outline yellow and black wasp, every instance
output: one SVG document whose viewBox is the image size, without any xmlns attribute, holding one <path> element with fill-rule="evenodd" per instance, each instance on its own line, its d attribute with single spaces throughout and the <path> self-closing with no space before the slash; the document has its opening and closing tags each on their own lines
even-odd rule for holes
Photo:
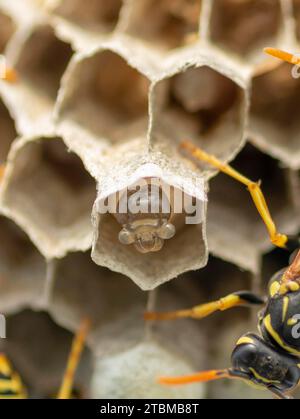
<svg viewBox="0 0 300 419">
<path fill-rule="evenodd" d="M 298 386 L 300 379 L 300 335 L 297 324 L 300 319 L 300 249 L 297 253 L 291 256 L 290 265 L 274 275 L 270 282 L 268 296 L 265 300 L 249 292 L 237 292 L 215 301 L 188 309 L 165 313 L 151 312 L 145 313 L 145 320 L 170 320 L 188 317 L 196 319 L 201 319 L 208 316 L 217 311 L 224 311 L 234 307 L 248 305 L 265 305 L 264 309 L 260 312 L 258 326 L 260 334 L 247 333 L 238 340 L 232 354 L 231 361 L 232 367 L 222 370 L 213 370 L 201 372 L 189 376 L 175 377 L 159 377 L 159 383 L 167 385 L 177 385 L 216 380 L 224 378 L 233 379 L 241 379 L 247 382 L 269 390 L 279 398 L 290 398 L 288 394 Z M 196 147 L 190 141 L 184 141 L 181 146 L 189 155 L 199 161 L 211 165 L 245 185 L 248 189 L 253 199 L 254 203 L 266 226 L 272 243 L 277 246 L 289 250 L 294 250 L 300 247 L 300 241 L 298 237 L 287 236 L 278 232 L 275 223 L 272 218 L 259 183 L 253 182 L 230 166 L 221 162 L 215 157 Z"/>
<path fill-rule="evenodd" d="M 60 399 L 68 399 L 73 397 L 73 386 L 74 378 L 84 345 L 88 331 L 90 327 L 90 322 L 88 319 L 84 319 L 81 324 L 79 329 L 74 338 L 67 365 L 59 392 L 57 398 Z M 0 353 L 0 399 L 24 399 L 28 398 L 26 389 L 18 373 L 13 369 L 12 365 L 5 354 Z"/>
</svg>

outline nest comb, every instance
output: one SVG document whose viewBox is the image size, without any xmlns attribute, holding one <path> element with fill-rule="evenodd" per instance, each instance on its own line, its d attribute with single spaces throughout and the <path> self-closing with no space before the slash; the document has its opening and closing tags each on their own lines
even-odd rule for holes
<svg viewBox="0 0 300 419">
<path fill-rule="evenodd" d="M 78 0 L 0 0 L 0 51 L 19 74 L 17 84 L 0 83 L 1 163 L 8 163 L 1 187 L 1 233 L 7 246 L 0 251 L 1 281 L 0 311 L 7 314 L 15 338 L 6 348 L 25 377 L 32 395 L 49 396 L 57 382 L 65 348 L 53 361 L 53 373 L 47 383 L 38 366 L 43 361 L 33 356 L 30 341 L 19 335 L 16 319 L 31 326 L 45 329 L 45 340 L 50 345 L 54 335 L 60 336 L 63 349 L 83 314 L 87 314 L 94 320 L 83 370 L 78 373 L 78 388 L 91 397 L 176 397 L 179 393 L 154 385 L 154 379 L 163 358 L 167 374 L 180 373 L 207 367 L 216 361 L 225 363 L 223 350 L 211 359 L 211 344 L 207 330 L 215 323 L 208 321 L 202 327 L 187 320 L 179 337 L 176 324 L 144 326 L 141 313 L 147 308 L 192 305 L 236 288 L 264 289 L 259 280 L 262 271 L 269 272 L 264 255 L 271 249 L 264 230 L 246 194 L 240 187 L 208 167 L 191 162 L 178 151 L 178 143 L 186 137 L 224 162 L 233 161 L 233 165 L 255 180 L 262 177 L 277 222 L 282 231 L 296 234 L 299 229 L 299 124 L 296 110 L 299 80 L 291 78 L 289 66 L 265 59 L 261 48 L 267 45 L 295 49 L 299 39 L 299 2 L 295 0 L 165 0 L 91 1 L 84 4 Z M 202 207 L 202 223 L 186 226 L 180 217 L 175 221 L 176 233 L 158 252 L 143 254 L 132 245 L 122 245 L 118 236 L 127 220 L 99 212 L 99 207 L 113 193 L 120 192 L 142 177 L 156 177 L 158 172 L 164 174 L 164 181 L 174 190 L 182 188 Z M 228 397 L 244 393 L 240 385 L 231 390 L 220 384 L 216 387 L 186 389 L 185 397 Z M 220 337 L 229 351 L 240 331 L 251 324 L 251 317 L 241 313 L 230 333 Z M 144 366 L 137 376 L 136 365 Z M 31 358 L 32 373 L 26 365 Z"/>
</svg>

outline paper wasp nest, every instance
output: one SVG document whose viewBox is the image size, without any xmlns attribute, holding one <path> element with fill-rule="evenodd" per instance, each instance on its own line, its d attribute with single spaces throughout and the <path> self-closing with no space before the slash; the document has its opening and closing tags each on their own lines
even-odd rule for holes
<svg viewBox="0 0 300 419">
<path fill-rule="evenodd" d="M 17 83 L 0 82 L 0 163 L 6 165 L 0 196 L 0 312 L 7 316 L 8 339 L 1 341 L 1 348 L 7 352 L 22 375 L 32 397 L 55 397 L 65 363 L 71 337 L 83 316 L 89 316 L 93 323 L 82 364 L 76 378 L 74 391 L 78 397 L 139 397 L 178 398 L 259 397 L 260 393 L 249 390 L 239 383 L 188 386 L 182 389 L 162 387 L 155 383 L 157 374 L 184 374 L 195 370 L 228 366 L 232 348 L 239 335 L 255 327 L 255 313 L 241 310 L 198 322 L 191 320 L 156 324 L 143 322 L 144 310 L 173 310 L 199 304 L 241 289 L 250 289 L 265 293 L 267 279 L 277 267 L 276 260 L 286 263 L 285 257 L 271 251 L 265 230 L 246 191 L 238 184 L 205 165 L 192 160 L 178 149 L 180 141 L 188 139 L 224 162 L 232 161 L 234 166 L 253 180 L 261 180 L 280 231 L 295 234 L 300 230 L 299 210 L 300 170 L 300 131 L 297 109 L 300 86 L 300 79 L 291 75 L 291 67 L 263 57 L 262 47 L 269 45 L 296 51 L 300 35 L 300 2 L 296 0 L 108 0 L 0 0 L 0 52 L 17 72 Z M 156 207 L 156 211 L 137 214 L 131 208 L 139 184 L 139 205 Z M 175 198 L 178 194 L 190 203 L 180 211 L 175 211 Z M 187 225 L 185 220 L 198 210 L 199 223 Z M 128 188 L 131 192 L 124 211 L 120 210 Z M 159 193 L 154 196 L 153 179 Z M 212 336 L 211 329 L 218 331 L 218 336 Z M 37 341 L 30 339 L 33 329 Z"/>
</svg>

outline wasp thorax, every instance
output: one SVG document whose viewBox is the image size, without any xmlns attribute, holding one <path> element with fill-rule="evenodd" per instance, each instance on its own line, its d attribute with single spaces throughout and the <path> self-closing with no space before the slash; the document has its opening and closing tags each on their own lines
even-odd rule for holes
<svg viewBox="0 0 300 419">
<path fill-rule="evenodd" d="M 118 210 L 115 216 L 118 221 L 123 227 L 119 234 L 119 241 L 125 245 L 133 245 L 139 252 L 143 253 L 156 252 L 162 249 L 165 240 L 171 239 L 175 235 L 176 231 L 175 226 L 171 223 L 172 211 L 169 193 L 164 191 L 157 180 L 153 183 L 150 179 L 145 179 L 143 185 L 140 184 L 123 193 L 120 198 L 118 204 Z"/>
</svg>

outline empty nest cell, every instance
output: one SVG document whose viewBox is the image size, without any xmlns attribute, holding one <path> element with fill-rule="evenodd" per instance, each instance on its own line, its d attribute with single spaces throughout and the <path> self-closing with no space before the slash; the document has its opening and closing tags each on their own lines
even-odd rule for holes
<svg viewBox="0 0 300 419">
<path fill-rule="evenodd" d="M 83 127 L 97 138 L 103 137 L 112 141 L 123 141 L 142 132 L 144 136 L 147 130 L 148 114 L 148 91 L 150 83 L 147 77 L 128 64 L 125 59 L 115 52 L 108 50 L 103 50 L 90 57 L 84 59 L 76 64 L 75 68 L 69 78 L 76 81 L 76 85 L 67 96 L 62 108 L 60 119 L 69 118 L 79 125 Z"/>
<path fill-rule="evenodd" d="M 202 0 L 161 0 L 158 2 L 154 0 L 140 0 L 135 2 L 129 24 L 128 31 L 131 35 L 144 40 L 159 48 L 166 49 L 171 49 L 183 46 L 193 40 L 197 39 L 199 30 L 201 10 Z"/>
<path fill-rule="evenodd" d="M 7 44 L 14 32 L 16 28 L 15 29 L 15 24 L 11 18 L 1 11 L 0 12 L 0 53 L 1 55 L 4 51 Z"/>
<path fill-rule="evenodd" d="M 0 299 L 0 309 L 2 313 L 10 313 L 19 310 L 25 306 L 38 306 L 41 301 L 41 298 L 45 284 L 46 272 L 46 264 L 43 258 L 22 230 L 10 220 L 2 216 L 0 218 L 0 237 L 2 245 L 0 249 L 0 286 L 1 290 Z"/>
<path fill-rule="evenodd" d="M 64 18 L 73 22 L 82 27 L 86 27 L 90 30 L 101 31 L 112 31 L 116 26 L 118 22 L 121 9 L 122 8 L 123 0 L 90 0 L 84 3 L 80 0 L 60 0 L 57 7 L 53 11 Z"/>
<path fill-rule="evenodd" d="M 91 230 L 90 215 L 95 196 L 95 183 L 85 169 L 80 159 L 75 154 L 69 153 L 61 138 L 42 138 L 37 140 L 25 142 L 16 152 L 13 162 L 14 169 L 9 178 L 4 189 L 3 202 L 13 216 L 25 229 L 46 257 L 63 256 L 68 250 L 75 249 L 86 250 L 91 244 Z"/>
<path fill-rule="evenodd" d="M 72 341 L 72 334 L 66 330 L 56 325 L 49 315 L 44 312 L 36 312 L 29 310 L 25 310 L 7 318 L 7 329 L 9 332 L 9 339 L 1 339 L 1 349 L 7 356 L 12 363 L 15 370 L 19 373 L 26 388 L 29 398 L 37 399 L 41 398 L 43 399 L 56 398 L 66 366 L 67 361 Z M 76 376 L 73 391 L 73 398 L 86 398 L 89 394 L 89 388 L 90 378 L 92 371 L 92 360 L 91 353 L 86 349 L 83 354 Z"/>
<path fill-rule="evenodd" d="M 280 0 L 214 0 L 213 4 L 211 20 L 211 38 L 213 42 L 243 57 L 246 55 L 256 55 L 261 56 L 260 50 L 270 42 L 273 46 L 280 31 L 282 22 Z"/>
<path fill-rule="evenodd" d="M 3 102 L 2 102 L 0 98 L 0 164 L 5 162 L 12 143 L 17 135 L 15 128 L 14 122 L 7 109 Z"/>
<path fill-rule="evenodd" d="M 38 95 L 45 96 L 54 102 L 60 85 L 61 78 L 73 53 L 70 45 L 58 39 L 50 26 L 44 25 L 35 28 L 29 36 L 22 48 L 16 64 L 16 69 L 20 75 L 20 79 L 30 86 Z"/>
<path fill-rule="evenodd" d="M 211 181 L 208 210 L 208 242 L 210 250 L 216 255 L 234 263 L 241 267 L 251 271 L 257 272 L 259 267 L 259 252 L 267 250 L 271 245 L 268 239 L 268 233 L 253 203 L 250 195 L 241 184 L 223 174 L 220 174 Z M 296 219 L 291 202 L 287 177 L 277 161 L 259 151 L 251 145 L 247 145 L 231 165 L 253 181 L 262 181 L 262 188 L 267 200 L 272 214 L 280 230 L 284 232 L 291 228 L 290 223 L 294 225 Z"/>
<path fill-rule="evenodd" d="M 300 89 L 300 85 L 299 70 L 287 64 L 283 64 L 274 70 L 263 75 L 257 77 L 253 79 L 250 130 L 254 141 L 264 150 L 282 160 L 289 166 L 297 168 L 300 162 L 299 144 L 300 146 L 299 123 L 298 113 L 297 111 Z"/>
<path fill-rule="evenodd" d="M 167 93 L 164 101 L 157 113 L 155 122 L 158 126 L 162 124 L 169 132 L 169 136 L 174 139 L 174 142 L 189 139 L 205 150 L 225 159 L 229 157 L 235 149 L 239 147 L 243 138 L 245 102 L 245 96 L 243 90 L 232 80 L 207 66 L 189 68 L 184 71 L 158 83 L 156 89 L 166 89 Z"/>
<path fill-rule="evenodd" d="M 92 325 L 89 337 L 89 342 L 95 351 L 100 351 L 102 355 L 120 351 L 137 343 L 143 338 L 144 330 L 143 313 L 146 307 L 147 295 L 138 289 L 128 278 L 100 267 L 93 263 L 89 253 L 72 253 L 60 261 L 57 261 L 54 276 L 54 283 L 52 295 L 49 307 L 50 311 L 59 324 L 72 330 L 76 330 L 82 319 L 88 317 L 90 318 Z"/>
<path fill-rule="evenodd" d="M 181 318 L 173 321 L 154 321 L 149 323 L 151 334 L 155 340 L 159 342 L 167 349 L 171 352 L 176 348 L 177 354 L 187 358 L 193 366 L 195 371 L 206 369 L 207 340 L 205 334 L 205 322 L 198 320 L 187 318 Z M 205 300 L 212 298 L 204 293 L 207 283 L 212 276 L 206 275 L 208 267 L 207 266 L 198 271 L 186 273 L 180 276 L 175 280 L 168 283 L 164 284 L 151 294 L 152 298 L 149 310 L 161 313 L 187 309 L 208 302 Z M 180 328 L 180 332 L 178 335 L 178 328 Z"/>
</svg>

